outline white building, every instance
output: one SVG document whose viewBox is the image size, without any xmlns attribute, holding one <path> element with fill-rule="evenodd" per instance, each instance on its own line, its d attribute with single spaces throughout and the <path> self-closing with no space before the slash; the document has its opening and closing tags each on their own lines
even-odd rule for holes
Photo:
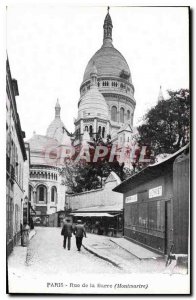
<svg viewBox="0 0 196 300">
<path fill-rule="evenodd" d="M 75 133 L 70 135 L 61 119 L 60 112 L 61 109 L 58 100 L 55 109 L 55 117 L 47 129 L 45 136 L 35 134 L 29 141 L 30 147 L 30 157 L 31 161 L 30 170 L 30 200 L 32 205 L 44 224 L 48 224 L 48 215 L 60 211 L 64 210 L 66 186 L 61 184 L 62 178 L 59 172 L 64 162 L 64 157 L 63 146 L 68 145 L 76 147 L 100 137 L 105 141 L 109 135 L 113 143 L 118 144 L 121 148 L 123 143 L 127 143 L 131 140 L 133 133 L 133 118 L 136 103 L 134 97 L 134 88 L 129 67 L 125 59 L 119 51 L 113 46 L 112 39 L 112 21 L 108 10 L 104 23 L 103 42 L 102 46 L 92 57 L 88 63 L 84 73 L 83 80 L 80 89 L 80 98 L 78 104 L 78 115 L 75 121 Z"/>
<path fill-rule="evenodd" d="M 113 46 L 112 37 L 112 31 L 113 27 L 108 8 L 108 12 L 105 19 L 103 27 L 103 43 L 100 49 L 90 59 L 84 72 L 83 80 L 80 89 L 80 98 L 78 104 L 78 116 L 75 122 L 76 136 L 75 141 L 75 145 L 80 144 L 83 138 L 84 132 L 88 130 L 91 140 L 98 134 L 105 140 L 108 134 L 112 137 L 113 142 L 118 141 L 118 132 L 123 129 L 125 124 L 129 124 L 132 129 L 135 106 L 136 104 L 134 97 L 134 88 L 129 67 L 123 55 Z M 128 137 L 126 130 L 126 140 L 131 139 L 133 131 L 131 129 Z"/>
<path fill-rule="evenodd" d="M 69 137 L 66 132 L 65 126 L 62 121 L 60 115 L 60 111 L 61 109 L 58 100 L 55 107 L 55 118 L 48 127 L 45 136 L 36 134 L 34 133 L 33 137 L 28 141 L 30 148 L 30 174 L 29 197 L 32 207 L 36 212 L 36 216 L 38 217 L 39 221 L 42 225 L 48 225 L 48 216 L 53 213 L 64 210 L 65 202 L 65 198 L 66 186 L 61 184 L 62 180 L 61 176 L 59 172 L 62 164 L 61 157 L 61 145 L 63 145 L 63 141 L 69 139 Z"/>
</svg>

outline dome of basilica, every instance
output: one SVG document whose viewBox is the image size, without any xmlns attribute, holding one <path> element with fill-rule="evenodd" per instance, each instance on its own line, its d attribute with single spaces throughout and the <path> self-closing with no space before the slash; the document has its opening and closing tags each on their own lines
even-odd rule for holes
<svg viewBox="0 0 196 300">
<path fill-rule="evenodd" d="M 111 18 L 109 13 L 109 9 L 108 7 L 108 12 L 105 18 L 103 28 L 104 29 L 103 44 L 101 48 L 94 54 L 88 63 L 84 73 L 83 79 L 83 83 L 90 79 L 90 73 L 92 69 L 93 63 L 94 62 L 96 66 L 97 70 L 97 74 L 98 78 L 101 77 L 118 77 L 123 78 L 129 81 L 129 83 L 132 83 L 130 71 L 129 67 L 125 59 L 121 53 L 116 49 L 114 47 L 112 43 L 112 29 L 113 27 Z"/>
<path fill-rule="evenodd" d="M 96 66 L 98 74 L 97 73 L 98 77 L 104 76 L 115 77 L 121 77 L 122 72 L 124 72 L 129 78 L 129 82 L 132 83 L 131 81 L 130 70 L 128 65 L 125 59 L 121 53 L 113 47 L 112 43 L 107 43 L 101 47 L 93 56 L 88 63 L 84 73 L 83 79 L 83 83 L 84 82 L 90 79 L 90 73 L 92 69 L 93 63 L 94 62 Z"/>
<path fill-rule="evenodd" d="M 54 119 L 48 127 L 47 129 L 46 136 L 51 138 L 54 139 L 55 139 L 59 142 L 61 142 L 63 135 L 65 129 L 66 132 L 65 126 L 60 117 L 60 112 L 61 108 L 59 104 L 58 99 L 55 108 L 55 117 Z"/>
</svg>

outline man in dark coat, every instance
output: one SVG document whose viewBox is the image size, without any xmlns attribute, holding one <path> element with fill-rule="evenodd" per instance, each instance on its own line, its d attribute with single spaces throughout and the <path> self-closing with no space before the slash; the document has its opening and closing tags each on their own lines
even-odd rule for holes
<svg viewBox="0 0 196 300">
<path fill-rule="evenodd" d="M 63 246 L 65 250 L 66 248 L 66 241 L 68 238 L 68 250 L 70 250 L 71 244 L 71 240 L 73 229 L 72 225 L 70 221 L 70 219 L 67 219 L 64 225 L 63 226 L 61 233 L 61 235 L 65 236 L 64 237 L 64 239 Z"/>
<path fill-rule="evenodd" d="M 86 238 L 86 234 L 85 230 L 84 225 L 83 225 L 81 220 L 79 220 L 78 219 L 77 224 L 74 229 L 74 233 L 76 237 L 76 245 L 79 252 L 81 247 L 82 243 L 82 240 L 85 235 Z"/>
</svg>

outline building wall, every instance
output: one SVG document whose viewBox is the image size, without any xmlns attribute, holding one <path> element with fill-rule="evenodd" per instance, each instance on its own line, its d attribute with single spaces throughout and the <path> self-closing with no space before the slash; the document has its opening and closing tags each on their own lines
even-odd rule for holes
<svg viewBox="0 0 196 300">
<path fill-rule="evenodd" d="M 24 134 L 21 129 L 19 116 L 17 110 L 16 101 L 15 96 L 19 95 L 18 92 L 17 81 L 12 79 L 8 60 L 7 59 L 6 70 L 6 89 L 7 93 L 6 102 L 6 212 L 7 246 L 7 253 L 9 254 L 12 250 L 14 245 L 18 242 L 20 235 L 20 224 L 22 223 L 23 215 L 23 207 L 22 203 L 24 199 L 24 178 L 23 174 L 24 168 L 24 161 L 26 160 L 26 156 L 23 138 Z"/>
<path fill-rule="evenodd" d="M 123 196 L 120 194 L 112 191 L 113 188 L 116 187 L 117 183 L 116 181 L 109 181 L 108 183 L 107 181 L 103 189 L 96 190 L 92 191 L 88 191 L 83 193 L 72 195 L 67 195 L 66 198 L 66 202 L 68 206 L 69 209 L 75 210 L 83 208 L 86 208 L 98 206 L 102 205 L 103 206 L 112 206 L 119 205 L 119 209 L 123 209 Z"/>
<path fill-rule="evenodd" d="M 33 207 L 35 210 L 37 215 L 44 214 L 42 215 L 48 214 L 46 215 L 51 214 L 61 210 L 64 210 L 65 204 L 65 198 L 66 186 L 61 184 L 62 179 L 60 175 L 59 174 L 59 169 L 56 167 L 43 166 L 39 165 L 41 166 L 31 166 L 30 171 L 30 184 L 32 192 L 32 198 L 31 202 Z M 44 201 L 39 202 L 38 199 L 38 188 L 43 185 L 46 189 L 46 197 Z M 56 189 L 56 197 L 55 201 L 52 202 L 51 195 L 52 197 L 52 188 L 55 187 Z"/>
<path fill-rule="evenodd" d="M 165 211 L 166 207 L 165 204 L 167 200 L 173 201 L 173 177 L 172 168 L 165 171 L 164 175 L 158 177 L 152 180 L 148 180 L 139 185 L 134 187 L 124 194 L 124 234 L 126 238 L 132 239 L 149 247 L 157 250 L 163 253 L 165 252 L 167 246 L 166 243 L 166 238 L 165 215 Z M 155 197 L 149 196 L 149 190 L 162 186 L 162 195 Z M 127 201 L 131 201 L 128 204 Z M 172 242 L 170 239 L 170 243 Z"/>
<path fill-rule="evenodd" d="M 190 224 L 189 219 L 189 213 L 190 205 L 189 207 L 190 197 L 190 185 L 189 180 L 190 182 L 189 175 L 190 172 L 189 167 L 189 162 L 190 160 L 189 155 L 182 155 L 175 160 L 173 169 L 174 171 L 174 195 L 173 208 L 174 214 L 173 218 L 174 226 L 173 236 L 175 249 L 175 253 L 186 254 L 188 253 L 189 237 L 189 228 Z"/>
</svg>

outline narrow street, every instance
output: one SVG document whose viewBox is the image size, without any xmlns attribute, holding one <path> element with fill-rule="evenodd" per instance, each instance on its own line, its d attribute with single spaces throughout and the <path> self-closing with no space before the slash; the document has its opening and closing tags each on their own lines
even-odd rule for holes
<svg viewBox="0 0 196 300">
<path fill-rule="evenodd" d="M 55 276 L 56 274 L 60 274 L 64 275 L 78 273 L 89 274 L 104 274 L 143 273 L 170 273 L 173 268 L 172 264 L 168 269 L 165 265 L 165 261 L 163 257 L 144 259 L 140 259 L 128 252 L 111 241 L 109 237 L 87 234 L 87 238 L 83 239 L 84 247 L 81 248 L 81 252 L 77 252 L 75 241 L 74 235 L 71 240 L 71 250 L 69 251 L 63 248 L 63 238 L 61 235 L 61 228 L 49 227 L 36 227 L 36 234 L 30 241 L 28 248 L 17 246 L 8 259 L 9 278 L 25 278 L 29 276 L 33 278 L 40 278 L 40 276 Z M 101 257 L 110 258 L 110 262 L 101 258 Z M 186 269 L 184 270 L 180 270 L 180 273 L 186 274 Z M 93 249 L 92 253 L 87 250 Z M 114 266 L 111 261 L 115 262 Z"/>
<path fill-rule="evenodd" d="M 9 276 L 14 276 L 23 277 L 27 275 L 31 275 L 35 278 L 40 276 L 42 274 L 43 276 L 48 274 L 53 275 L 61 273 L 61 274 L 80 273 L 117 273 L 122 272 L 122 270 L 103 260 L 97 257 L 90 253 L 82 247 L 80 252 L 78 252 L 75 243 L 75 238 L 73 235 L 71 242 L 71 249 L 70 251 L 63 249 L 63 238 L 61 235 L 61 228 L 36 227 L 36 234 L 31 240 L 27 252 L 26 261 L 21 261 L 20 257 L 17 258 L 17 266 L 14 257 L 14 253 L 10 256 L 8 261 L 9 271 Z M 21 251 L 25 251 L 23 250 L 26 249 L 21 247 Z M 85 243 L 85 237 L 84 240 Z"/>
<path fill-rule="evenodd" d="M 174 261 L 167 269 L 163 257 L 154 257 L 147 259 L 140 259 L 131 253 L 119 246 L 108 237 L 91 234 L 87 234 L 87 238 L 83 240 L 84 247 L 81 248 L 81 252 L 78 252 L 75 243 L 75 237 L 73 236 L 71 242 L 71 251 L 63 249 L 63 238 L 61 235 L 61 228 L 49 227 L 35 227 L 36 234 L 31 239 L 28 247 L 16 246 L 8 259 L 8 278 L 10 291 L 19 291 L 26 289 L 34 292 L 35 288 L 39 291 L 39 289 L 48 289 L 47 283 L 53 283 L 58 285 L 59 280 L 65 282 L 65 287 L 74 282 L 80 280 L 86 280 L 86 278 L 96 278 L 93 276 L 99 276 L 99 280 L 110 279 L 117 275 L 126 278 L 123 276 L 134 274 L 156 273 L 169 274 L 173 273 L 187 274 L 186 268 L 182 268 L 176 270 Z"/>
</svg>

